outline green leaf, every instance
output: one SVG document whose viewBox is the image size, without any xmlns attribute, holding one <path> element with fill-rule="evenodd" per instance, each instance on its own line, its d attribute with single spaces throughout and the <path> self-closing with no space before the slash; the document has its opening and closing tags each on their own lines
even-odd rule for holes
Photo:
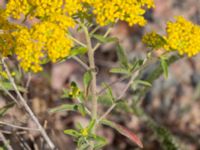
<svg viewBox="0 0 200 150">
<path fill-rule="evenodd" d="M 112 98 L 108 95 L 106 94 L 103 95 L 98 97 L 98 101 L 102 104 L 106 106 L 111 106 L 113 102 Z"/>
<path fill-rule="evenodd" d="M 166 80 L 168 77 L 168 64 L 166 58 L 162 58 L 161 56 L 161 65 L 164 72 L 164 76 Z"/>
<path fill-rule="evenodd" d="M 115 98 L 112 91 L 111 87 L 108 87 L 110 86 L 104 83 L 103 85 L 106 89 L 106 93 L 105 94 L 98 97 L 98 101 L 103 104 L 109 106 L 112 104 L 113 104 L 113 103 L 115 100 Z"/>
<path fill-rule="evenodd" d="M 86 150 L 88 150 L 83 148 L 87 147 L 88 144 L 85 137 L 80 137 L 77 142 L 77 145 L 78 149 Z M 84 146 L 83 147 L 83 145 L 84 145 Z"/>
<path fill-rule="evenodd" d="M 77 148 L 79 149 L 77 150 L 88 150 L 89 148 L 89 144 L 87 143 L 83 143 L 85 144 L 78 144 L 81 146 Z"/>
<path fill-rule="evenodd" d="M 81 134 L 75 130 L 71 129 L 66 129 L 68 130 L 64 130 L 65 135 L 66 134 L 77 138 L 77 137 L 81 136 Z"/>
<path fill-rule="evenodd" d="M 85 116 L 87 113 L 84 105 L 83 104 L 79 104 L 78 107 L 78 111 L 82 114 L 80 115 Z"/>
<path fill-rule="evenodd" d="M 106 94 L 111 98 L 112 102 L 115 101 L 115 97 L 114 97 L 112 89 L 108 84 L 104 83 L 104 87 L 108 89 L 106 89 Z"/>
<path fill-rule="evenodd" d="M 129 65 L 128 66 L 129 62 L 128 64 L 128 59 L 124 49 L 123 49 L 121 45 L 118 44 L 117 47 L 117 52 L 118 58 L 120 62 L 121 65 L 127 69 L 128 69 Z"/>
<path fill-rule="evenodd" d="M 70 55 L 71 56 L 82 55 L 86 53 L 87 52 L 87 48 L 82 46 L 79 46 L 75 47 L 71 50 Z"/>
<path fill-rule="evenodd" d="M 131 113 L 132 111 L 132 110 L 128 104 L 129 103 L 125 100 L 121 100 L 117 102 L 116 109 L 120 110 L 119 111 L 123 110 L 124 112 Z"/>
<path fill-rule="evenodd" d="M 106 43 L 113 42 L 117 41 L 117 38 L 109 37 L 105 37 L 101 35 L 97 34 L 93 34 L 93 37 L 102 43 Z"/>
<path fill-rule="evenodd" d="M 3 90 L 3 88 L 9 91 L 15 91 L 14 87 L 12 85 L 10 82 L 7 82 L 7 81 L 0 81 L 0 90 Z M 20 92 L 27 92 L 27 90 L 24 88 L 20 86 L 17 86 L 17 87 Z M 3 87 L 3 88 L 2 87 Z"/>
<path fill-rule="evenodd" d="M 146 125 L 147 124 L 149 128 L 151 128 L 157 138 L 161 144 L 161 147 L 165 150 L 179 150 L 178 144 L 175 138 L 170 132 L 168 129 L 163 126 L 162 126 L 157 123 L 151 118 L 148 116 L 146 116 L 147 121 Z"/>
<path fill-rule="evenodd" d="M 63 104 L 63 105 L 56 107 L 52 109 L 50 109 L 50 113 L 54 113 L 64 111 L 77 111 L 78 109 L 78 105 L 76 104 Z"/>
<path fill-rule="evenodd" d="M 100 136 L 95 136 L 94 138 L 95 142 L 96 142 L 94 146 L 94 150 L 99 150 L 103 148 L 101 147 L 103 147 L 108 143 L 106 139 Z"/>
<path fill-rule="evenodd" d="M 129 74 L 130 73 L 127 69 L 123 68 L 113 68 L 109 71 L 112 73 L 125 74 Z"/>
<path fill-rule="evenodd" d="M 91 71 L 88 71 L 84 74 L 83 79 L 84 86 L 87 90 L 87 88 L 89 85 L 92 79 L 92 76 Z"/>
<path fill-rule="evenodd" d="M 137 80 L 133 82 L 137 82 L 135 83 L 140 84 L 146 86 L 151 87 L 152 85 L 150 82 L 142 80 Z"/>
<path fill-rule="evenodd" d="M 15 103 L 13 102 L 11 103 L 6 105 L 0 108 L 0 118 L 4 116 L 7 111 L 15 105 Z"/>
<path fill-rule="evenodd" d="M 134 59 L 130 61 L 129 65 L 130 67 L 129 66 L 130 70 L 129 68 L 130 72 L 132 72 L 137 69 L 141 67 L 140 66 L 144 64 L 144 60 L 142 59 L 134 58 Z"/>
<path fill-rule="evenodd" d="M 63 89 L 63 93 L 61 97 L 62 98 L 69 98 L 69 90 L 67 89 Z"/>
<path fill-rule="evenodd" d="M 91 133 L 92 130 L 96 122 L 94 119 L 92 119 L 89 124 L 87 128 L 89 133 Z"/>
</svg>

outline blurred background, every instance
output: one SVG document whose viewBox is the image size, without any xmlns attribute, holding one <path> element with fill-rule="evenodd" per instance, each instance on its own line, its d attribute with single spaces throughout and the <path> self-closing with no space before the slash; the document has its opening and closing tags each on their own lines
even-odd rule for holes
<svg viewBox="0 0 200 150">
<path fill-rule="evenodd" d="M 152 87 L 147 92 L 141 103 L 144 112 L 150 116 L 157 125 L 169 130 L 171 134 L 168 138 L 173 138 L 176 144 L 180 146 L 180 149 L 191 150 L 200 150 L 200 54 L 192 58 L 184 58 L 175 62 L 170 66 L 168 80 L 161 76 L 154 82 Z M 51 64 L 45 65 L 45 73 L 36 74 L 31 76 L 28 97 L 28 102 L 34 112 L 42 123 L 46 126 L 51 138 L 60 150 L 75 150 L 75 143 L 71 137 L 64 135 L 63 130 L 73 128 L 76 122 L 80 122 L 87 125 L 89 118 L 82 118 L 80 114 L 73 112 L 60 112 L 53 114 L 48 113 L 50 109 L 65 103 L 73 103 L 73 100 L 63 99 L 61 97 L 63 88 L 68 88 L 71 81 L 76 81 L 81 88 L 82 86 L 82 77 L 84 70 L 80 65 L 73 60 L 66 60 L 68 61 L 52 65 Z M 156 8 L 147 12 L 146 16 L 148 23 L 144 28 L 136 27 L 129 27 L 125 22 L 120 22 L 111 30 L 111 36 L 117 36 L 125 49 L 130 60 L 134 58 L 144 58 L 148 49 L 141 43 L 141 39 L 144 34 L 151 31 L 155 31 L 161 34 L 165 34 L 165 28 L 167 20 L 173 20 L 174 16 L 182 15 L 197 24 L 200 24 L 200 0 L 155 0 Z M 144 120 L 132 113 L 129 113 L 116 109 L 108 118 L 134 131 L 141 139 L 144 145 L 144 150 L 162 150 L 162 137 L 159 137 L 159 131 L 167 136 L 168 132 L 157 127 L 157 134 L 146 124 Z M 0 129 L 10 141 L 15 150 L 28 149 L 46 149 L 41 146 L 43 142 L 39 133 L 32 131 L 26 131 L 14 129 L 8 126 L 4 126 L 0 125 Z M 96 64 L 98 68 L 98 79 L 99 91 L 101 82 L 109 82 L 114 81 L 120 77 L 109 73 L 109 68 L 118 66 L 115 48 L 114 44 L 107 44 L 100 47 L 96 53 Z M 106 137 L 108 141 L 108 145 L 103 149 L 108 150 L 137 150 L 138 148 L 129 140 L 125 138 L 114 130 L 108 127 L 100 127 L 99 134 Z M 1 120 L 22 126 L 26 126 L 32 128 L 36 128 L 35 124 L 23 110 L 13 106 Z M 114 93 L 119 93 L 127 82 L 125 81 L 117 84 L 113 87 Z M 0 96 L 0 108 L 8 102 L 7 98 L 1 91 Z M 84 36 L 80 33 L 74 36 L 81 40 L 84 40 Z M 99 110 L 101 113 L 107 109 L 100 105 Z M 131 91 L 127 93 L 128 98 L 134 95 Z M 164 149 L 173 150 L 173 148 L 168 147 Z M 28 79 L 28 76 L 25 76 L 25 83 Z"/>
</svg>

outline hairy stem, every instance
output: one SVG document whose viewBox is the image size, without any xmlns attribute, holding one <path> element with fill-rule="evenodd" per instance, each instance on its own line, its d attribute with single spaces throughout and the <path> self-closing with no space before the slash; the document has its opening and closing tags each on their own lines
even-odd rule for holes
<svg viewBox="0 0 200 150">
<path fill-rule="evenodd" d="M 88 53 L 89 65 L 91 72 L 92 76 L 91 87 L 92 105 L 92 119 L 96 120 L 97 116 L 97 109 L 98 105 L 97 104 L 97 95 L 96 90 L 97 92 L 96 81 L 96 69 L 94 57 L 94 49 L 93 51 L 91 40 L 88 29 L 86 28 L 88 27 L 83 26 L 83 27 L 85 34 L 87 43 Z"/>
</svg>

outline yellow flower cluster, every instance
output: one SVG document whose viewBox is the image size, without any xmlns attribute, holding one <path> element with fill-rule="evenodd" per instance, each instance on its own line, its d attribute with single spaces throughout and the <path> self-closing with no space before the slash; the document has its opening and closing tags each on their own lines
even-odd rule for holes
<svg viewBox="0 0 200 150">
<path fill-rule="evenodd" d="M 63 58 L 69 55 L 70 51 L 70 50 L 73 45 L 72 41 L 69 39 L 65 31 L 56 24 L 46 21 L 45 22 L 39 23 L 35 25 L 31 28 L 29 29 L 25 27 L 21 27 L 21 29 L 20 30 L 13 33 L 16 39 L 16 45 L 15 52 L 17 56 L 20 61 L 20 64 L 25 71 L 31 70 L 35 72 L 42 70 L 41 66 L 42 62 L 42 58 L 43 59 L 47 57 L 53 62 L 57 61 L 58 59 Z"/>
<path fill-rule="evenodd" d="M 7 4 L 5 13 L 7 17 L 12 17 L 19 20 L 23 15 L 27 17 L 35 18 L 39 19 L 38 23 L 33 24 L 30 28 L 24 26 L 18 26 L 18 30 L 12 33 L 16 40 L 15 47 L 15 52 L 22 68 L 26 71 L 33 70 L 31 71 L 37 72 L 42 70 L 41 64 L 43 63 L 46 58 L 50 59 L 52 62 L 56 62 L 58 60 L 68 56 L 70 54 L 70 50 L 74 43 L 69 38 L 67 34 L 70 27 L 75 27 L 75 22 L 71 16 L 68 15 L 72 13 L 67 14 L 62 7 L 66 2 L 66 5 L 70 5 L 70 1 L 50 0 L 10 0 Z"/>
<path fill-rule="evenodd" d="M 143 16 L 145 12 L 144 6 L 145 7 L 150 8 L 154 8 L 154 4 L 153 0 L 97 0 L 44 0 L 10 0 L 8 4 L 7 5 L 7 11 L 6 9 L 7 16 L 11 16 L 15 18 L 20 18 L 21 14 L 25 15 L 30 14 L 30 16 L 38 17 L 43 18 L 56 14 L 59 14 L 72 16 L 78 12 L 84 12 L 88 10 L 88 12 L 93 12 L 93 13 L 96 17 L 96 22 L 102 26 L 115 22 L 117 20 L 125 21 L 129 23 L 130 26 L 137 24 L 141 25 L 141 26 L 145 25 L 146 21 Z"/>
<path fill-rule="evenodd" d="M 178 16 L 175 22 L 168 22 L 167 25 L 167 34 L 166 39 L 167 43 L 166 48 L 168 50 L 177 50 L 182 56 L 182 54 L 186 54 L 190 57 L 200 52 L 200 26 L 194 24 L 190 22 L 183 18 L 184 17 Z"/>
<path fill-rule="evenodd" d="M 31 25 L 29 28 L 21 25 L 19 25 L 17 30 L 12 34 L 16 40 L 15 47 L 14 51 L 23 69 L 27 71 L 31 70 L 35 72 L 42 70 L 41 63 L 42 65 L 43 60 L 47 58 L 54 62 L 60 59 L 69 55 L 71 47 L 73 46 L 73 42 L 67 36 L 69 28 L 74 27 L 76 23 L 76 19 L 80 17 L 84 17 L 84 15 L 89 14 L 96 18 L 97 23 L 102 26 L 113 23 L 117 20 L 125 21 L 132 25 L 138 24 L 142 26 L 146 23 L 146 21 L 143 16 L 145 12 L 145 7 L 150 8 L 154 7 L 153 0 L 87 0 L 9 0 L 6 6 L 5 15 L 8 18 L 20 19 L 24 18 L 24 20 L 28 18 L 36 18 L 38 21 Z"/>
<path fill-rule="evenodd" d="M 146 22 L 146 21 L 143 16 L 145 12 L 144 6 L 146 6 L 149 8 L 154 7 L 154 4 L 152 0 L 109 0 L 111 1 L 105 0 L 96 0 L 93 6 L 94 7 L 94 11 L 93 11 L 96 16 L 96 22 L 103 26 L 107 24 L 115 22 L 117 20 L 125 21 L 129 23 L 130 26 L 137 24 L 141 25 L 139 26 L 144 26 Z"/>
<path fill-rule="evenodd" d="M 169 51 L 178 51 L 180 55 L 186 54 L 190 57 L 195 55 L 198 53 L 200 53 L 200 26 L 196 25 L 182 17 L 183 16 L 178 16 L 180 17 L 177 17 L 175 22 L 171 22 L 171 21 L 167 23 L 166 34 L 166 36 L 162 36 L 154 32 L 146 34 L 143 38 L 143 41 L 147 46 L 155 49 L 164 48 Z"/>
</svg>

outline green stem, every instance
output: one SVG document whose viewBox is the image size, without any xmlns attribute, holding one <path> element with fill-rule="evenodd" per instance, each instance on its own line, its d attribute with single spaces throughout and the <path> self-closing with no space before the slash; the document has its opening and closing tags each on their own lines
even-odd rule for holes
<svg viewBox="0 0 200 150">
<path fill-rule="evenodd" d="M 97 95 L 96 90 L 97 92 L 96 81 L 96 73 L 95 69 L 96 71 L 94 56 L 94 49 L 93 51 L 91 40 L 88 29 L 83 25 L 81 26 L 83 27 L 85 34 L 87 43 L 88 53 L 89 65 L 92 75 L 91 88 L 92 104 L 92 119 L 95 120 L 97 119 L 97 105 L 98 107 L 97 100 Z"/>
</svg>

